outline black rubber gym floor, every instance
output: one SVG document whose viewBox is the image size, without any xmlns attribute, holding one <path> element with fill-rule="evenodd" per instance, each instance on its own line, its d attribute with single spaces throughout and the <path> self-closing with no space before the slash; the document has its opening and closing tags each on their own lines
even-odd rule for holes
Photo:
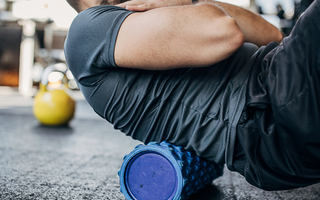
<svg viewBox="0 0 320 200">
<path fill-rule="evenodd" d="M 138 142 L 113 129 L 112 125 L 96 116 L 83 99 L 78 98 L 76 115 L 69 126 L 56 128 L 41 126 L 33 116 L 32 111 L 32 99 L 25 99 L 16 94 L 3 95 L 0 91 L 0 199 L 98 199 L 125 200 L 124 196 L 120 193 L 117 172 L 121 165 L 123 156 L 131 151 Z M 261 190 L 250 185 L 239 175 L 225 169 L 224 175 L 190 198 L 190 200 L 246 199 L 270 199 L 283 200 L 320 199 L 320 184 L 293 190 L 270 192 Z"/>
</svg>

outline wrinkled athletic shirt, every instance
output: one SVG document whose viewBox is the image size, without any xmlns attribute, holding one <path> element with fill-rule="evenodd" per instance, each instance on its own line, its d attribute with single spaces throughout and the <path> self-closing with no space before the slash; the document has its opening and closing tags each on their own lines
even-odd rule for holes
<svg viewBox="0 0 320 200">
<path fill-rule="evenodd" d="M 256 46 L 247 43 L 242 47 L 230 58 L 212 66 L 203 68 L 190 68 L 156 71 L 122 68 L 116 65 L 114 59 L 114 51 L 117 35 L 120 27 L 125 18 L 133 12 L 114 6 L 96 6 L 88 9 L 80 13 L 73 22 L 70 28 L 65 45 L 65 53 L 68 65 L 86 99 L 96 113 L 114 125 L 114 129 L 119 129 L 128 136 L 146 143 L 153 141 L 159 142 L 165 140 L 174 144 L 183 146 L 188 150 L 194 151 L 197 155 L 218 163 L 232 164 L 233 155 L 236 132 L 236 126 L 244 106 L 245 102 L 246 87 L 250 71 L 255 59 Z"/>
</svg>

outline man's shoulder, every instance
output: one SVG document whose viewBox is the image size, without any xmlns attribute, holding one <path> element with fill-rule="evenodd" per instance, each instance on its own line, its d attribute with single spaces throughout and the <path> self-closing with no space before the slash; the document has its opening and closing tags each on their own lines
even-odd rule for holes
<svg viewBox="0 0 320 200">
<path fill-rule="evenodd" d="M 69 53 L 76 54 L 80 57 L 79 52 L 89 56 L 92 52 L 96 52 L 97 48 L 104 48 L 103 44 L 111 44 L 116 34 L 126 16 L 133 12 L 127 10 L 120 7 L 107 5 L 98 6 L 92 7 L 81 12 L 77 16 L 73 21 L 69 29 L 67 38 L 65 44 L 65 51 L 69 51 Z"/>
<path fill-rule="evenodd" d="M 124 18 L 132 12 L 120 7 L 112 6 L 97 6 L 85 10 L 78 14 L 71 25 L 65 43 L 65 47 L 64 47 L 66 59 L 70 69 L 78 80 L 79 79 L 86 76 L 90 76 L 97 72 L 97 70 L 106 67 L 114 67 L 115 65 L 113 56 L 114 52 L 114 48 L 118 31 Z"/>
<path fill-rule="evenodd" d="M 97 6 L 89 8 L 79 13 L 75 18 L 72 23 L 70 27 L 70 31 L 76 31 L 80 28 L 83 29 L 87 29 L 89 25 L 90 27 L 95 25 L 103 20 L 104 24 L 109 22 L 113 22 L 115 18 L 119 15 L 130 12 L 130 11 L 127 10 L 120 7 L 107 5 L 100 5 L 102 6 Z M 102 26 L 103 24 L 99 24 Z"/>
</svg>

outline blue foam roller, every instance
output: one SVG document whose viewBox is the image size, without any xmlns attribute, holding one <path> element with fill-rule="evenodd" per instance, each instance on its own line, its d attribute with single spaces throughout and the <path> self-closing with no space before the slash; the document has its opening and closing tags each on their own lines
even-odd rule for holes
<svg viewBox="0 0 320 200">
<path fill-rule="evenodd" d="M 164 141 L 165 142 L 158 143 L 152 142 L 147 145 L 138 145 L 132 152 L 125 156 L 121 168 L 118 173 L 120 180 L 120 190 L 128 200 L 181 200 L 186 199 L 191 195 L 207 185 L 212 183 L 212 181 L 223 174 L 223 165 L 210 162 L 203 159 L 197 156 L 193 153 L 189 151 L 185 151 L 182 147 L 173 145 Z"/>
</svg>

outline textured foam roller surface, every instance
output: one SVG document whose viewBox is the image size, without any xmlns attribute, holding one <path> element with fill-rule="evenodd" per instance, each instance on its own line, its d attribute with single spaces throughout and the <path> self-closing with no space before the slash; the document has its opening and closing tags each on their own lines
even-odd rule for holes
<svg viewBox="0 0 320 200">
<path fill-rule="evenodd" d="M 147 145 L 139 145 L 130 153 L 124 157 L 124 161 L 118 174 L 120 179 L 120 190 L 128 200 L 181 200 L 186 199 L 192 194 L 209 184 L 211 184 L 214 179 L 222 175 L 223 171 L 223 165 L 218 164 L 207 161 L 197 156 L 192 152 L 184 150 L 184 147 L 176 146 L 164 141 L 165 142 L 157 143 L 152 142 Z"/>
</svg>

